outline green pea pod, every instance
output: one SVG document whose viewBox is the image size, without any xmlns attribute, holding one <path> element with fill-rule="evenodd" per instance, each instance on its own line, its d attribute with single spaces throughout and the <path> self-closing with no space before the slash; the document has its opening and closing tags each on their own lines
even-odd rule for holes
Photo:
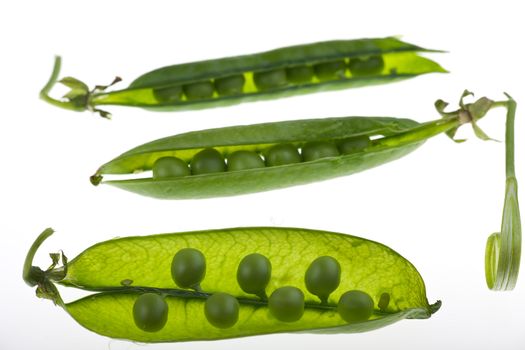
<svg viewBox="0 0 525 350">
<path fill-rule="evenodd" d="M 31 286 L 37 286 L 37 296 L 51 299 L 65 310 L 82 326 L 104 336 L 143 342 L 168 342 L 221 339 L 282 332 L 349 333 L 373 330 L 407 318 L 425 319 L 438 310 L 442 303 L 428 304 L 423 280 L 413 265 L 393 250 L 379 243 L 344 234 L 296 228 L 251 227 L 119 238 L 99 243 L 87 249 L 70 262 L 62 255 L 63 266 L 57 267 L 60 254 L 52 254 L 53 264 L 46 272 L 32 265 L 33 257 L 43 241 L 53 233 L 52 229 L 45 230 L 37 239 L 29 251 L 24 266 L 24 279 Z M 321 256 L 329 256 L 340 264 L 339 281 L 323 303 L 305 287 L 305 275 L 310 264 Z M 200 283 L 201 289 L 180 289 L 175 283 L 170 272 L 176 262 L 174 254 L 188 248 L 201 252 L 206 262 L 206 272 Z M 267 293 L 246 293 L 238 283 L 237 270 L 244 257 L 256 253 L 271 262 L 271 274 L 265 288 Z M 66 303 L 60 296 L 56 284 L 96 292 L 81 299 Z M 371 304 L 363 306 L 361 299 L 340 298 L 351 290 L 356 290 Z M 290 305 L 299 306 L 302 310 L 289 318 Z M 279 301 L 274 296 L 274 291 L 291 291 L 295 293 L 279 293 Z M 309 284 L 315 283 L 315 277 L 309 276 Z M 191 265 L 192 259 L 181 262 Z M 327 283 L 325 277 L 317 283 Z"/>
<path fill-rule="evenodd" d="M 421 124 L 409 119 L 382 117 L 351 117 L 301 120 L 229 127 L 185 133 L 147 143 L 128 151 L 100 167 L 91 178 L 93 185 L 99 185 L 105 175 L 128 175 L 126 179 L 114 176 L 104 183 L 147 196 L 165 199 L 201 198 L 236 195 L 294 186 L 351 174 L 371 168 L 402 157 L 413 151 L 429 138 L 442 133 L 450 134 L 464 123 L 471 123 L 481 133 L 475 122 L 487 113 L 473 115 L 471 110 L 494 101 L 482 97 L 474 103 L 462 106 L 460 110 L 449 113 L 443 112 L 444 118 Z M 165 157 L 181 160 L 183 164 L 191 162 L 192 175 L 178 176 L 152 177 L 147 172 L 144 176 L 132 175 L 157 168 L 158 160 Z M 251 163 L 244 168 L 224 166 L 224 158 L 229 162 L 240 151 L 259 159 L 258 163 Z M 202 154 L 214 154 L 213 158 L 207 160 L 209 170 L 205 174 L 200 170 L 207 165 L 194 160 L 203 159 Z M 267 161 L 264 165 L 261 156 Z"/>
<path fill-rule="evenodd" d="M 98 112 L 104 117 L 110 117 L 109 113 L 98 108 L 103 105 L 120 105 L 141 107 L 156 110 L 186 110 L 231 105 L 246 101 L 262 100 L 321 91 L 364 86 L 398 81 L 428 73 L 447 72 L 438 63 L 418 55 L 422 52 L 438 52 L 403 42 L 393 37 L 385 38 L 329 41 L 293 46 L 255 54 L 174 65 L 154 70 L 137 78 L 125 89 L 106 92 L 106 88 L 121 80 L 117 77 L 112 84 L 105 86 L 97 86 L 91 91 L 86 84 L 72 77 L 64 78 L 58 81 L 71 89 L 61 100 L 53 99 L 49 94 L 58 78 L 61 62 L 60 57 L 56 58 L 53 72 L 48 82 L 41 92 L 41 98 L 54 105 L 71 110 L 80 111 L 89 110 Z"/>
</svg>

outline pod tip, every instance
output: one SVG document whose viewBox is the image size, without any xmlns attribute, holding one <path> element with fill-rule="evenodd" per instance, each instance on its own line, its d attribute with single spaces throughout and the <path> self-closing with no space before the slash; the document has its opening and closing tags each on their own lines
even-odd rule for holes
<svg viewBox="0 0 525 350">
<path fill-rule="evenodd" d="M 97 173 L 91 176 L 90 177 L 90 181 L 92 185 L 97 186 L 100 184 L 103 178 L 103 176 Z"/>
</svg>

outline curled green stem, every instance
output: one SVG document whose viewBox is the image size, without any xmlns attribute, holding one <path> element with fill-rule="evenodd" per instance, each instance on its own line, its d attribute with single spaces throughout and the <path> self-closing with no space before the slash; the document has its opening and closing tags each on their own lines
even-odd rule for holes
<svg viewBox="0 0 525 350">
<path fill-rule="evenodd" d="M 57 305 L 64 307 L 64 303 L 53 281 L 61 280 L 67 272 L 67 266 L 65 266 L 55 269 L 56 262 L 53 263 L 51 267 L 44 271 L 38 267 L 33 266 L 33 260 L 36 253 L 44 241 L 54 233 L 54 229 L 47 228 L 39 235 L 30 248 L 26 256 L 23 269 L 23 279 L 31 287 L 37 286 L 36 293 L 38 297 L 50 299 Z M 63 264 L 65 265 L 67 259 L 62 255 Z"/>
<path fill-rule="evenodd" d="M 51 75 L 45 86 L 44 86 L 40 92 L 40 98 L 49 103 L 58 107 L 70 110 L 77 111 L 82 111 L 86 110 L 86 106 L 79 106 L 75 104 L 70 101 L 65 100 L 63 101 L 52 98 L 49 94 L 51 90 L 57 82 L 61 67 L 61 56 L 55 56 L 54 67 Z"/>
<path fill-rule="evenodd" d="M 514 122 L 516 110 L 516 102 L 507 94 L 508 100 L 504 105 L 507 109 L 505 142 L 506 156 L 506 177 L 505 196 L 501 229 L 501 232 L 494 233 L 488 238 L 486 247 L 485 260 L 485 267 L 486 281 L 489 288 L 496 291 L 502 291 L 513 290 L 516 284 L 519 272 L 520 259 L 521 255 L 521 225 L 517 190 L 518 188 L 517 180 L 515 176 L 514 157 Z"/>
<path fill-rule="evenodd" d="M 23 269 L 23 279 L 29 286 L 33 287 L 42 282 L 43 274 L 42 270 L 33 266 L 33 260 L 36 253 L 39 248 L 45 240 L 51 236 L 55 231 L 51 228 L 47 228 L 39 235 L 30 248 L 26 256 Z M 42 273 L 39 273 L 38 270 L 42 272 Z"/>
</svg>

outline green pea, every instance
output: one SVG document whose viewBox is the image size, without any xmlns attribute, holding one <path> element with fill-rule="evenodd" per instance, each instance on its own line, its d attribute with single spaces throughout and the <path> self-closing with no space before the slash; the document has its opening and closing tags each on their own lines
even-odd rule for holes
<svg viewBox="0 0 525 350">
<path fill-rule="evenodd" d="M 340 264 L 335 258 L 328 256 L 323 256 L 314 260 L 307 269 L 305 276 L 305 284 L 308 291 L 313 294 L 319 297 L 322 303 L 326 303 L 330 294 L 337 289 L 340 283 L 341 271 Z"/>
<path fill-rule="evenodd" d="M 298 66 L 296 67 L 291 67 L 286 69 L 286 73 L 287 79 L 290 83 L 295 84 L 303 84 L 311 82 L 311 81 L 314 76 L 314 69 L 310 66 Z"/>
<path fill-rule="evenodd" d="M 213 97 L 214 87 L 211 81 L 204 81 L 202 82 L 197 82 L 189 84 L 183 86 L 184 93 L 188 100 L 205 99 Z"/>
<path fill-rule="evenodd" d="M 164 298 L 157 294 L 153 293 L 146 293 L 139 296 L 135 302 L 133 308 L 133 316 L 136 326 L 142 330 L 148 332 L 156 332 L 162 329 L 166 325 L 168 314 L 168 306 Z"/>
<path fill-rule="evenodd" d="M 384 61 L 381 55 L 375 56 L 370 56 L 366 58 L 362 58 L 358 57 L 350 59 L 349 64 L 349 70 L 353 76 L 366 76 L 375 75 L 381 73 L 384 68 Z"/>
<path fill-rule="evenodd" d="M 266 165 L 269 166 L 276 166 L 290 164 L 295 163 L 299 163 L 303 160 L 296 147 L 291 144 L 278 144 L 271 147 L 267 152 L 265 157 Z"/>
<path fill-rule="evenodd" d="M 226 165 L 223 156 L 216 150 L 212 148 L 208 148 L 199 152 L 195 155 L 191 161 L 190 165 L 191 169 L 191 173 L 195 175 L 211 173 L 222 172 L 226 171 Z"/>
<path fill-rule="evenodd" d="M 229 77 L 218 78 L 214 80 L 215 88 L 220 96 L 241 94 L 243 91 L 243 87 L 245 83 L 245 79 L 244 75 L 240 74 L 240 75 L 229 76 Z"/>
<path fill-rule="evenodd" d="M 260 156 L 256 152 L 240 150 L 232 153 L 228 158 L 227 167 L 228 165 L 228 170 L 232 171 L 250 169 L 257 168 L 261 168 L 265 166 L 264 162 Z"/>
<path fill-rule="evenodd" d="M 337 310 L 340 315 L 346 322 L 351 323 L 360 322 L 368 320 L 373 313 L 374 303 L 371 297 L 367 293 L 357 290 L 353 290 L 345 293 L 341 296 L 337 306 Z"/>
<path fill-rule="evenodd" d="M 262 90 L 266 90 L 284 86 L 288 83 L 286 76 L 286 71 L 283 69 L 277 69 L 275 70 L 259 72 L 255 72 L 253 75 L 253 79 L 257 89 Z"/>
<path fill-rule="evenodd" d="M 315 73 L 318 79 L 322 81 L 327 81 L 332 80 L 341 79 L 345 77 L 346 65 L 344 60 L 337 60 L 335 61 L 327 62 L 316 64 L 314 67 Z"/>
<path fill-rule="evenodd" d="M 390 301 L 390 294 L 385 292 L 383 293 L 382 293 L 378 302 L 378 308 L 382 311 L 386 311 Z"/>
<path fill-rule="evenodd" d="M 183 90 L 181 86 L 171 86 L 169 87 L 153 89 L 153 93 L 156 100 L 160 102 L 177 102 L 181 101 L 183 94 Z"/>
<path fill-rule="evenodd" d="M 307 143 L 302 147 L 301 154 L 304 161 L 311 161 L 323 158 L 330 157 L 334 157 L 339 155 L 339 152 L 335 144 L 329 142 L 323 141 L 319 141 L 317 142 L 311 142 Z"/>
<path fill-rule="evenodd" d="M 354 153 L 361 151 L 368 147 L 370 143 L 369 137 L 365 135 L 361 135 L 343 140 L 339 143 L 338 147 L 340 151 L 343 155 Z"/>
<path fill-rule="evenodd" d="M 206 300 L 204 307 L 205 315 L 208 321 L 215 327 L 224 329 L 234 326 L 238 320 L 239 316 L 239 303 L 235 297 L 225 293 L 215 293 Z"/>
<path fill-rule="evenodd" d="M 158 178 L 177 177 L 185 176 L 190 175 L 190 171 L 187 163 L 179 158 L 175 157 L 163 157 L 156 160 L 152 168 L 153 178 L 158 179 Z"/>
<path fill-rule="evenodd" d="M 257 295 L 266 300 L 266 295 L 265 290 L 270 280 L 272 267 L 268 258 L 258 253 L 253 253 L 244 257 L 239 264 L 237 272 L 237 280 L 239 285 L 244 292 Z"/>
<path fill-rule="evenodd" d="M 283 322 L 293 322 L 299 320 L 302 316 L 304 312 L 304 294 L 300 289 L 291 286 L 287 286 L 276 289 L 271 295 L 268 301 L 268 305 L 270 312 L 274 317 Z"/>
<path fill-rule="evenodd" d="M 204 278 L 206 271 L 206 263 L 204 255 L 199 250 L 191 248 L 183 248 L 176 253 L 172 261 L 171 270 L 172 277 L 176 284 L 181 288 L 190 288 L 198 290 L 200 289 L 200 283 Z"/>
</svg>

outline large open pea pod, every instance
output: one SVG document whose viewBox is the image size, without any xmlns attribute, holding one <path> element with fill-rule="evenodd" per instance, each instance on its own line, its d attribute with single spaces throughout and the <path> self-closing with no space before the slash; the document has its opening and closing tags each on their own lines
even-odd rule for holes
<svg viewBox="0 0 525 350">
<path fill-rule="evenodd" d="M 443 119 L 422 123 L 409 119 L 386 117 L 350 117 L 300 120 L 228 127 L 190 132 L 153 141 L 132 149 L 101 166 L 91 178 L 93 185 L 104 183 L 143 195 L 164 199 L 179 199 L 229 196 L 270 190 L 319 181 L 355 173 L 401 158 L 416 149 L 428 139 L 442 133 L 450 134 L 463 124 L 471 123 L 480 134 L 476 121 L 483 117 L 489 109 L 498 104 L 484 97 L 471 104 L 463 105 L 458 111 L 443 114 Z M 436 104 L 442 111 L 441 101 Z"/>
<path fill-rule="evenodd" d="M 58 79 L 61 62 L 60 57 L 56 58 L 53 72 L 48 82 L 41 92 L 41 97 L 49 103 L 64 108 L 77 111 L 89 110 L 99 112 L 102 117 L 110 117 L 108 112 L 100 110 L 101 105 L 118 105 L 142 107 L 154 110 L 176 110 L 195 109 L 231 105 L 246 101 L 251 101 L 275 98 L 322 91 L 364 86 L 398 81 L 428 73 L 446 72 L 438 63 L 419 55 L 420 53 L 437 52 L 404 42 L 392 37 L 385 38 L 329 41 L 287 47 L 260 53 L 181 64 L 160 68 L 144 74 L 133 81 L 128 87 L 121 90 L 106 91 L 108 87 L 119 81 L 120 77 L 108 86 L 97 86 L 91 91 L 86 84 L 72 77 L 66 77 L 58 81 L 71 89 L 62 99 L 58 100 L 48 95 Z"/>
<path fill-rule="evenodd" d="M 53 233 L 52 229 L 45 230 L 36 240 L 28 252 L 24 266 L 24 280 L 31 286 L 37 286 L 37 296 L 50 299 L 65 310 L 82 326 L 104 336 L 143 342 L 167 342 L 220 339 L 283 332 L 349 333 L 373 330 L 407 318 L 426 319 L 439 309 L 441 303 L 428 304 L 424 282 L 415 267 L 399 254 L 382 244 L 346 234 L 296 228 L 248 227 L 204 231 L 118 238 L 95 244 L 70 261 L 62 254 L 51 254 L 54 263 L 45 271 L 32 265 L 33 257 L 43 241 Z M 71 302 L 65 302 L 61 297 L 56 285 L 78 288 L 95 293 Z"/>
</svg>

